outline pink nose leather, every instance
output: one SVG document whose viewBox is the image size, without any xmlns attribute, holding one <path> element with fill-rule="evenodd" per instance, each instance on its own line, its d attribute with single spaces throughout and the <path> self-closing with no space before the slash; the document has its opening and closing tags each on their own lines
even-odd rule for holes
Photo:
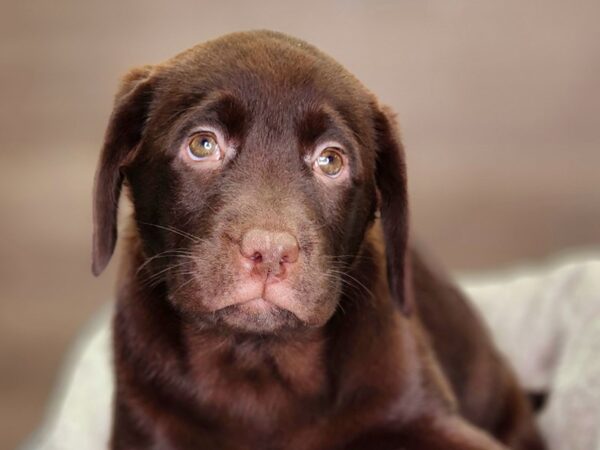
<svg viewBox="0 0 600 450">
<path fill-rule="evenodd" d="M 298 260 L 299 250 L 298 244 L 296 238 L 291 234 L 284 232 L 276 232 L 259 229 L 251 229 L 243 235 L 240 244 L 240 251 L 243 258 L 244 267 L 250 271 L 264 276 L 265 274 L 282 279 L 287 275 L 287 269 L 291 269 L 294 263 Z"/>
</svg>

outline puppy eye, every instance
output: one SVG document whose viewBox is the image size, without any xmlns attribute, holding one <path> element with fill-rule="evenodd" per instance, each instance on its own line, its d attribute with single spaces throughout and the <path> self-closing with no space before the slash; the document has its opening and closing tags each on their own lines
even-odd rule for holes
<svg viewBox="0 0 600 450">
<path fill-rule="evenodd" d="M 203 160 L 210 157 L 215 158 L 220 158 L 220 149 L 215 135 L 210 132 L 200 132 L 193 135 L 190 139 L 188 145 L 188 155 L 194 160 Z"/>
<path fill-rule="evenodd" d="M 337 149 L 333 147 L 328 147 L 321 152 L 315 161 L 315 165 L 326 175 L 333 178 L 339 175 L 343 168 L 344 164 L 343 157 Z"/>
</svg>

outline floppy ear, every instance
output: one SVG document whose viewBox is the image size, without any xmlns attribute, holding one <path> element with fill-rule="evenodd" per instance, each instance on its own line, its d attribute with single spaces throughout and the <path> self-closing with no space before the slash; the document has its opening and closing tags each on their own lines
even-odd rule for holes
<svg viewBox="0 0 600 450">
<path fill-rule="evenodd" d="M 93 239 L 92 272 L 97 276 L 102 272 L 108 263 L 114 251 L 117 237 L 117 208 L 124 177 L 122 169 L 132 158 L 135 149 L 140 141 L 147 114 L 148 107 L 152 97 L 151 66 L 144 67 L 132 70 L 123 80 L 116 96 L 113 110 L 108 124 L 95 178 L 93 214 Z"/>
<path fill-rule="evenodd" d="M 392 296 L 397 302 L 405 315 L 409 315 L 413 309 L 412 298 L 408 291 L 406 282 L 407 268 L 408 213 L 407 198 L 407 184 L 404 152 L 394 115 L 389 109 L 376 107 L 374 121 L 375 126 L 377 158 L 376 165 L 376 181 L 380 196 L 380 205 L 381 219 L 385 242 L 388 282 Z"/>
</svg>

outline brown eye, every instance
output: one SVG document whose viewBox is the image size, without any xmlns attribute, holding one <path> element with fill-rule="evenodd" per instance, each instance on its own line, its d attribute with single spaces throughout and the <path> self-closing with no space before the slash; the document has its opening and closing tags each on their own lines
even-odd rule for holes
<svg viewBox="0 0 600 450">
<path fill-rule="evenodd" d="M 212 133 L 206 132 L 201 132 L 192 136 L 188 145 L 188 152 L 191 158 L 195 160 L 200 160 L 212 157 L 219 157 L 219 147 L 216 138 Z"/>
<path fill-rule="evenodd" d="M 340 174 L 343 168 L 343 159 L 339 151 L 338 151 L 333 147 L 328 147 L 321 152 L 316 161 L 316 164 L 323 173 L 330 177 L 335 177 Z"/>
</svg>

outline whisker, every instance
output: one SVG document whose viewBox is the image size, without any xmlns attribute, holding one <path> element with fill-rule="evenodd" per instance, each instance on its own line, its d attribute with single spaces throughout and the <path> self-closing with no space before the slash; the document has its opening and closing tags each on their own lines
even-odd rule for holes
<svg viewBox="0 0 600 450">
<path fill-rule="evenodd" d="M 341 278 L 347 277 L 363 289 L 368 294 L 374 299 L 374 295 L 372 291 L 367 287 L 359 280 L 356 278 L 345 272 L 338 271 L 334 269 L 331 269 L 330 272 L 340 275 Z M 350 280 L 345 280 L 348 281 Z"/>
<path fill-rule="evenodd" d="M 196 243 L 201 241 L 202 238 L 186 232 L 175 227 L 171 226 L 165 226 L 142 221 L 139 221 L 139 223 L 144 225 L 151 226 L 167 231 L 169 231 L 191 240 Z"/>
<path fill-rule="evenodd" d="M 156 259 L 169 257 L 186 258 L 194 259 L 194 254 L 190 251 L 183 250 L 179 249 L 170 249 L 172 250 L 167 250 L 147 258 L 145 260 L 138 268 L 136 272 L 136 275 L 142 271 L 147 265 Z"/>
<path fill-rule="evenodd" d="M 194 280 L 193 276 L 192 278 L 191 276 L 189 279 L 180 284 L 176 290 L 172 292 L 171 296 L 175 294 L 184 287 Z"/>
<path fill-rule="evenodd" d="M 184 261 L 184 262 L 177 264 L 173 265 L 169 265 L 169 266 L 157 272 L 151 274 L 147 277 L 141 280 L 141 283 L 144 284 L 152 282 L 153 280 L 160 279 L 162 275 L 172 270 L 182 266 L 190 264 L 190 263 L 194 261 Z"/>
</svg>

